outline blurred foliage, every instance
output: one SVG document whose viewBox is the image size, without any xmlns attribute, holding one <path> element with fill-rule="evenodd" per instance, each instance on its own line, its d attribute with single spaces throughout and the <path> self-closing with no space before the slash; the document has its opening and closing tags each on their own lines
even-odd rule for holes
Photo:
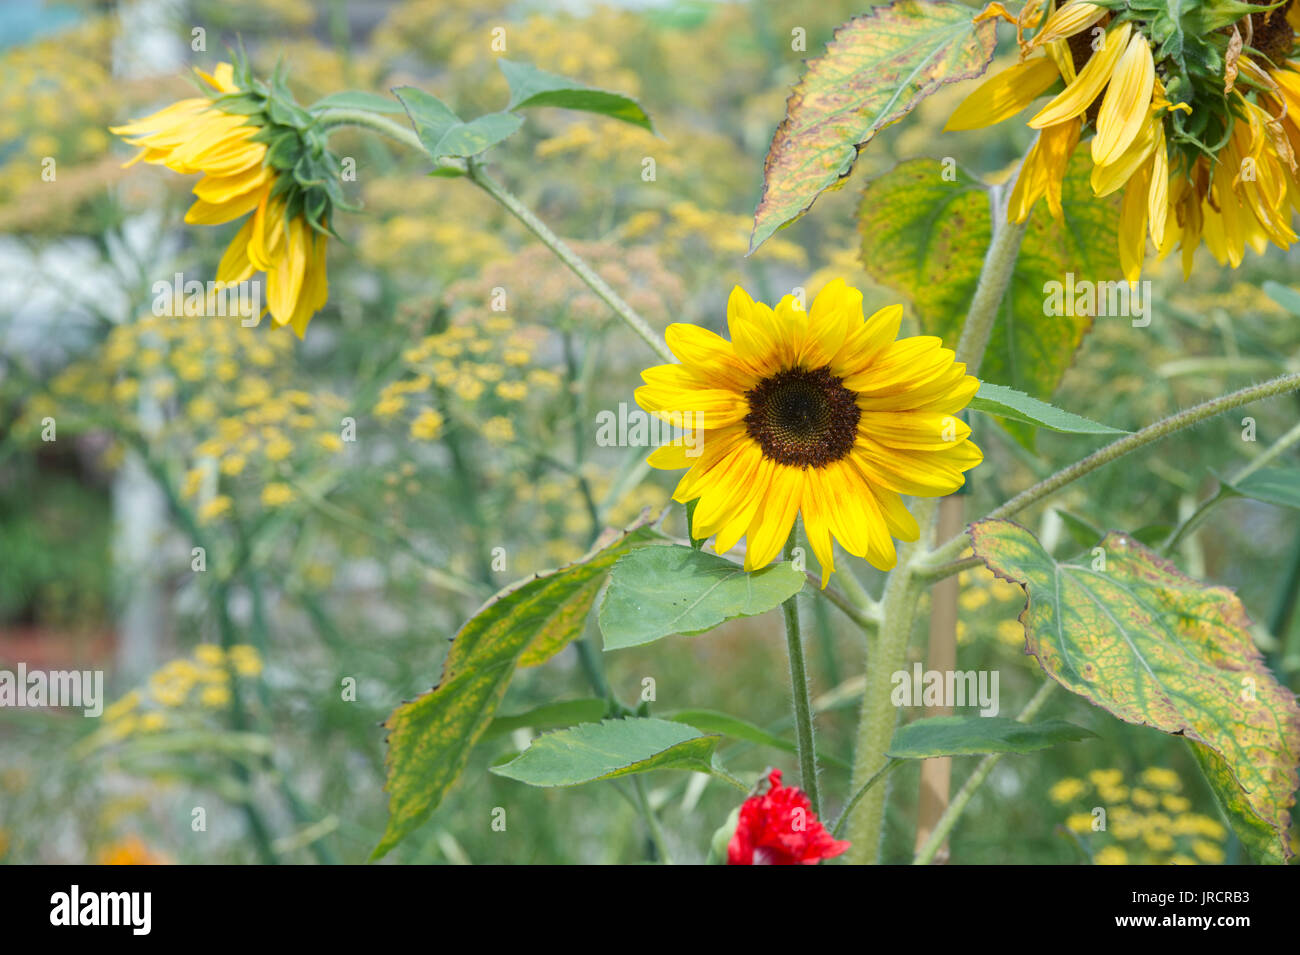
<svg viewBox="0 0 1300 955">
<path fill-rule="evenodd" d="M 212 861 L 364 861 L 384 828 L 382 717 L 436 680 L 448 638 L 496 588 L 584 553 L 599 529 L 667 505 L 673 477 L 647 473 L 643 450 L 596 447 L 595 412 L 627 402 L 650 353 L 504 211 L 466 183 L 428 177 L 420 161 L 380 138 L 341 129 L 334 146 L 358 165 L 347 195 L 365 209 L 336 223 L 346 243 L 330 243 L 331 299 L 303 341 L 229 320 L 156 316 L 154 283 L 212 274 L 234 227 L 181 228 L 187 181 L 136 166 L 126 177 L 104 127 L 190 92 L 178 70 L 144 77 L 128 72 L 123 22 L 87 1 L 75 22 L 0 51 L 0 274 L 13 290 L 0 305 L 0 635 L 37 624 L 46 645 L 82 629 L 110 629 L 135 582 L 113 563 L 114 483 L 147 474 L 164 491 L 169 531 L 154 544 L 148 577 L 162 586 L 166 639 L 154 662 L 174 708 L 151 696 L 156 682 L 103 665 L 130 733 L 78 761 L 67 754 L 121 723 L 0 709 L 0 861 Z M 490 46 L 492 27 L 505 27 L 508 57 L 641 99 L 660 134 L 559 109 L 534 111 L 520 134 L 490 156 L 496 173 L 656 326 L 684 318 L 720 330 L 726 293 L 740 281 L 765 300 L 839 276 L 864 289 L 868 310 L 897 300 L 862 271 L 854 215 L 861 185 L 906 157 L 947 155 L 993 179 L 1024 151 L 1028 133 L 935 135 L 966 87 L 944 88 L 862 154 L 853 181 L 747 259 L 744 254 L 765 151 L 802 63 L 860 3 L 678 2 L 636 11 L 600 6 L 565 13 L 496 0 L 412 0 L 382 3 L 204 0 L 164 30 L 196 65 L 209 66 L 240 40 L 262 74 L 282 58 L 299 103 L 339 90 L 422 85 L 466 115 L 499 108 L 507 95 Z M 1046 712 L 1089 726 L 1103 739 L 1002 762 L 951 839 L 961 862 L 1200 861 L 1238 858 L 1233 838 L 1211 833 L 1212 797 L 1179 742 L 1116 721 L 1060 693 Z M 1098 319 L 1053 402 L 1122 429 L 1295 365 L 1295 321 L 1258 290 L 1296 257 L 1274 250 L 1230 274 L 1203 268 L 1184 285 L 1171 267 L 1152 268 L 1155 322 L 1137 331 L 1124 319 Z M 647 858 L 646 836 L 624 783 L 542 792 L 485 772 L 527 744 L 526 732 L 483 743 L 434 820 L 390 854 L 395 862 L 634 862 Z M 1051 511 L 1064 508 L 1103 529 L 1170 523 L 1297 420 L 1291 397 L 1222 417 L 1080 482 L 1026 519 L 1058 554 L 1077 547 Z M 605 656 L 611 691 L 634 706 L 647 676 L 658 687 L 652 713 L 693 706 L 727 711 L 790 736 L 784 643 L 773 617 Z M 1274 619 L 1283 567 L 1300 534 L 1298 515 L 1243 500 L 1223 505 L 1175 557 L 1188 572 L 1236 587 L 1257 622 Z M 1002 670 L 1003 712 L 1014 712 L 1040 682 L 1019 633 L 1020 590 L 975 573 L 964 578 L 960 667 Z M 815 695 L 824 696 L 818 743 L 847 760 L 857 722 L 852 676 L 862 669 L 861 635 L 811 593 L 804 599 Z M 1092 447 L 1080 437 L 1041 433 L 1036 456 L 978 415 L 975 438 L 992 462 L 973 473 L 967 513 L 980 513 Z M 668 774 L 648 778 L 678 860 L 698 861 L 736 801 L 731 790 Z M 578 652 L 518 674 L 501 712 L 593 694 Z M 910 859 L 918 773 L 912 765 L 894 775 L 886 859 Z M 231 739 L 201 751 L 126 757 L 125 746 L 164 739 L 183 715 L 186 730 Z M 1137 792 L 1151 792 L 1171 819 L 1207 819 L 1163 846 Z M 730 742 L 726 764 L 753 775 L 786 756 Z M 260 670 L 236 678 L 203 656 L 249 645 Z M 1076 833 L 1071 814 L 1107 805 L 1109 833 Z M 848 790 L 847 772 L 827 767 L 823 789 L 833 810 Z M 1109 801 L 1094 773 L 1119 773 L 1128 796 Z M 1266 650 L 1296 645 L 1300 625 L 1291 617 Z M 42 288 L 60 304 L 33 312 L 27 288 Z M 1174 774 L 1166 789 L 1143 781 L 1154 766 Z M 194 25 L 206 28 L 206 52 L 189 54 Z M 208 832 L 191 830 L 193 806 L 207 807 Z M 491 809 L 507 808 L 508 832 L 493 832 Z M 80 275 L 46 266 L 75 253 Z M 41 441 L 43 418 L 57 420 L 58 442 Z M 44 157 L 57 157 L 57 181 L 40 178 Z M 807 30 L 807 52 L 790 49 L 793 28 Z M 1245 415 L 1257 419 L 1257 442 L 1242 441 Z M 680 508 L 671 509 L 666 530 L 683 533 Z M 195 573 L 192 547 L 202 544 L 207 570 Z M 1284 679 L 1300 686 L 1294 653 Z M 253 736 L 269 749 L 237 750 Z"/>
</svg>

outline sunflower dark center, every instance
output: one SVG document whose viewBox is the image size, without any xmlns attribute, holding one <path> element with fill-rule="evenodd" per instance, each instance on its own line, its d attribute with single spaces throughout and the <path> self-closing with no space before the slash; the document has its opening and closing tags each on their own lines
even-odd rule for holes
<svg viewBox="0 0 1300 955">
<path fill-rule="evenodd" d="M 1283 65 L 1291 53 L 1294 42 L 1294 31 L 1287 19 L 1287 14 L 1291 4 L 1289 0 L 1284 6 L 1254 14 L 1250 16 L 1251 34 L 1248 42 L 1276 66 Z M 1267 5 L 1264 0 L 1248 0 L 1255 5 Z"/>
<path fill-rule="evenodd" d="M 760 446 L 764 456 L 782 465 L 801 468 L 822 467 L 846 456 L 854 445 L 861 413 L 856 404 L 855 395 L 843 385 L 841 379 L 832 375 L 828 366 L 813 370 L 796 368 L 780 371 L 764 379 L 745 394 L 751 410 L 744 419 L 748 433 Z"/>
</svg>

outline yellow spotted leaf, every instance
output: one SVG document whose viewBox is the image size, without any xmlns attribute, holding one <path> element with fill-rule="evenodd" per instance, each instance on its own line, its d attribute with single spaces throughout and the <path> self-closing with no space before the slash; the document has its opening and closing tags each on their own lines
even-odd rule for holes
<svg viewBox="0 0 1300 955">
<path fill-rule="evenodd" d="M 1100 543 L 1101 549 L 1078 563 L 1058 563 L 1027 530 L 1009 521 L 987 520 L 971 525 L 975 553 L 999 576 L 1023 586 L 1029 599 L 1020 619 L 1026 630 L 1027 648 L 1047 674 L 1068 689 L 1126 721 L 1188 738 L 1226 815 L 1248 850 L 1260 861 L 1285 862 L 1291 854 L 1287 836 L 1300 763 L 1300 709 L 1292 692 L 1275 680 L 1249 636 L 1250 622 L 1239 599 L 1228 588 L 1208 586 L 1189 578 L 1127 534 L 1111 532 Z"/>
<path fill-rule="evenodd" d="M 896 122 L 944 84 L 980 76 L 987 68 L 997 44 L 993 20 L 975 23 L 971 7 L 946 0 L 899 0 L 853 19 L 837 29 L 824 55 L 809 62 L 805 73 L 788 98 L 785 118 L 777 128 L 765 162 L 763 191 L 756 212 L 750 247 L 751 252 L 781 227 L 803 214 L 821 193 L 849 175 L 857 155 L 879 130 Z"/>
<path fill-rule="evenodd" d="M 388 825 L 372 858 L 386 854 L 433 811 L 465 767 L 472 749 L 489 727 L 517 667 L 540 664 L 580 635 L 591 606 L 612 565 L 632 548 L 665 541 L 652 527 L 641 525 L 601 542 L 585 557 L 558 570 L 510 586 L 489 600 L 457 633 L 445 661 L 439 685 L 396 708 L 383 725 L 388 730 L 387 789 L 390 797 Z"/>
</svg>

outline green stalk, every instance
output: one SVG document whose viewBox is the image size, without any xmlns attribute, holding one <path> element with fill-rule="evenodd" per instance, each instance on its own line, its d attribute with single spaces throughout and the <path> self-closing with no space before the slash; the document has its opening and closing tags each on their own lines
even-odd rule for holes
<svg viewBox="0 0 1300 955">
<path fill-rule="evenodd" d="M 1097 469 L 1139 449 L 1221 413 L 1254 401 L 1277 396 L 1300 389 L 1300 372 L 1294 372 L 1207 401 L 1165 418 L 1117 440 L 1032 486 L 990 512 L 983 519 L 1008 518 L 1015 515 Z M 925 560 L 923 569 L 927 572 L 957 559 L 970 543 L 968 535 L 963 532 L 936 548 Z"/>
<path fill-rule="evenodd" d="M 887 788 L 866 786 L 888 764 L 887 752 L 898 717 L 898 711 L 892 701 L 892 674 L 904 667 L 907 647 L 921 591 L 913 576 L 912 564 L 916 555 L 925 552 L 937 503 L 936 499 L 925 499 L 916 506 L 916 518 L 923 531 L 922 539 L 912 544 L 900 544 L 898 563 L 888 576 L 881 602 L 881 624 L 877 634 L 869 645 L 865 687 L 855 751 L 852 784 L 852 791 L 867 790 L 847 815 L 848 837 L 852 843 L 845 860 L 853 864 L 869 864 L 877 861 L 882 837 Z"/>
<path fill-rule="evenodd" d="M 856 745 L 852 785 L 859 801 L 846 814 L 852 844 L 846 860 L 859 864 L 878 862 L 883 835 L 887 787 L 867 787 L 888 764 L 887 752 L 899 714 L 892 702 L 893 674 L 902 668 L 923 585 L 916 575 L 916 563 L 933 543 L 937 498 L 918 502 L 915 515 L 922 532 L 918 542 L 898 546 L 898 562 L 889 575 L 881 602 L 881 620 L 877 636 L 869 648 L 865 690 Z M 976 374 L 986 350 L 999 307 L 1010 283 L 1026 224 L 1008 221 L 1005 200 L 1015 179 L 990 191 L 994 231 L 956 350 L 956 359 L 965 363 L 969 374 Z"/>
<path fill-rule="evenodd" d="M 646 321 L 593 269 L 527 207 L 486 172 L 480 163 L 471 158 L 468 163 L 468 177 L 519 220 L 600 298 L 604 301 L 623 322 L 649 345 L 664 362 L 673 363 L 675 359 L 660 335 L 656 334 Z"/>
<path fill-rule="evenodd" d="M 801 634 L 796 592 L 784 602 L 783 607 L 789 662 L 798 759 L 800 765 L 801 785 L 810 802 L 814 814 L 819 815 L 821 808 L 814 737 L 813 716 L 804 651 Z M 785 545 L 785 557 L 787 561 L 792 558 L 796 540 L 797 521 Z"/>
<path fill-rule="evenodd" d="M 671 363 L 676 360 L 662 340 L 644 319 L 593 269 L 516 197 L 487 173 L 480 162 L 472 158 L 465 160 L 445 158 L 436 161 L 439 168 L 462 173 L 519 220 L 607 305 L 634 332 L 648 344 L 664 362 Z M 379 114 L 357 109 L 331 109 L 321 113 L 317 119 L 324 129 L 348 125 L 369 128 L 420 152 L 429 154 L 412 129 Z"/>
</svg>

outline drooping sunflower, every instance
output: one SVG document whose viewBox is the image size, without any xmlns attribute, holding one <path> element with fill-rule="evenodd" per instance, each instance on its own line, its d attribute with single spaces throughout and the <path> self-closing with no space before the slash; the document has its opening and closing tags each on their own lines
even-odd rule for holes
<svg viewBox="0 0 1300 955">
<path fill-rule="evenodd" d="M 969 440 L 970 428 L 957 417 L 980 386 L 936 336 L 898 338 L 903 307 L 889 306 L 864 319 L 861 293 L 838 279 L 823 288 L 807 311 L 788 295 L 773 308 L 753 300 L 739 286 L 732 291 L 726 311 L 730 340 L 695 325 L 676 323 L 666 329 L 666 341 L 681 363 L 646 368 L 635 398 L 642 408 L 664 420 L 698 427 L 703 441 L 681 438 L 652 452 L 647 463 L 662 470 L 689 469 L 675 489 L 674 500 L 695 503 L 691 532 L 696 539 L 715 537 L 715 549 L 722 554 L 746 537 L 745 569 L 767 566 L 779 553 L 800 513 L 825 585 L 834 569 L 832 537 L 847 551 L 886 571 L 897 562 L 893 540 L 916 541 L 920 528 L 901 500 L 903 495 L 927 497 L 950 494 L 965 484 L 964 472 L 980 463 L 983 453 Z"/>
<path fill-rule="evenodd" d="M 1071 155 L 1090 129 L 1091 186 L 1098 198 L 1121 191 L 1118 259 L 1129 282 L 1139 278 L 1149 238 L 1162 256 L 1181 246 L 1185 272 L 1190 272 L 1193 252 L 1202 240 L 1220 262 L 1237 266 L 1247 245 L 1261 252 L 1271 243 L 1286 249 L 1296 237 L 1288 221 L 1298 198 L 1294 149 L 1282 132 L 1286 114 L 1285 79 L 1269 78 L 1254 58 L 1278 65 L 1290 54 L 1293 38 L 1285 7 L 1257 12 L 1237 0 L 1070 0 L 1063 4 L 1029 0 L 1015 17 L 995 4 L 989 13 L 1016 23 L 1021 61 L 983 82 L 951 116 L 947 129 L 977 129 L 1012 117 L 1058 86 L 1054 97 L 1027 121 L 1039 134 L 1024 162 L 1009 202 L 1011 217 L 1024 222 L 1037 200 L 1045 197 L 1052 215 L 1060 218 L 1062 181 Z"/>
<path fill-rule="evenodd" d="M 142 150 L 126 165 L 141 161 L 162 165 L 180 174 L 202 174 L 193 191 L 196 199 L 184 218 L 188 224 L 219 225 L 248 216 L 222 257 L 216 279 L 222 285 L 235 285 L 265 273 L 265 307 L 277 326 L 289 325 L 301 338 L 311 318 L 327 301 L 326 251 L 333 207 L 341 202 L 337 163 L 307 112 L 295 105 L 278 75 L 269 85 L 253 78 L 243 64 L 220 63 L 211 73 L 197 71 L 209 95 L 181 100 L 147 117 L 110 130 Z"/>
</svg>

